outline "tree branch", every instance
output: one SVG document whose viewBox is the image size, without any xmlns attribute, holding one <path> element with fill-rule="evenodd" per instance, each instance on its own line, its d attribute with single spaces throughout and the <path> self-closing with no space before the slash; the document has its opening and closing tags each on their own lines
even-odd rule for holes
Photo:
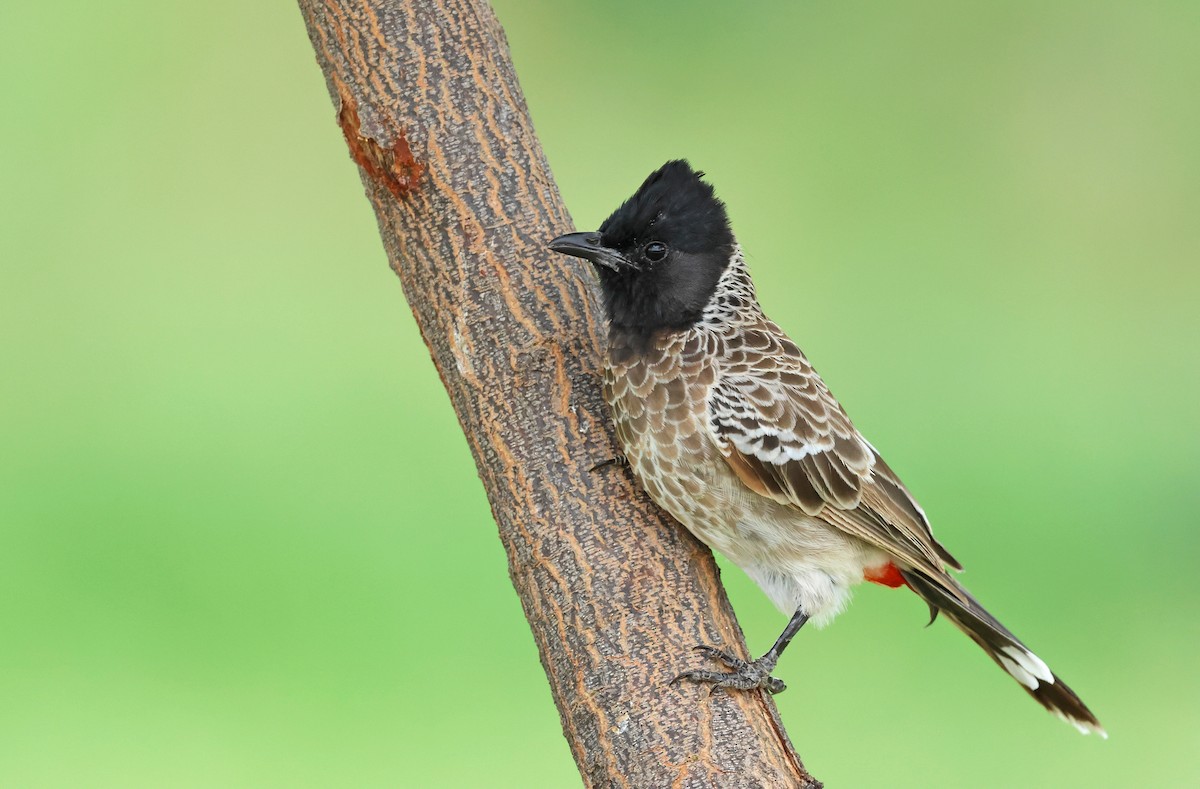
<svg viewBox="0 0 1200 789">
<path fill-rule="evenodd" d="M 384 245 L 465 432 L 507 552 L 512 580 L 532 629 L 570 747 L 587 785 L 600 787 L 817 786 L 793 751 L 771 700 L 760 693 L 710 694 L 705 686 L 668 684 L 674 675 L 694 662 L 689 649 L 695 643 L 726 644 L 745 655 L 745 646 L 708 550 L 651 504 L 621 468 L 588 470 L 615 452 L 608 416 L 600 398 L 601 317 L 590 271 L 545 250 L 549 239 L 572 228 L 532 127 L 501 27 L 483 0 L 300 0 L 299 4 L 337 111 L 337 118 L 378 219 Z"/>
</svg>

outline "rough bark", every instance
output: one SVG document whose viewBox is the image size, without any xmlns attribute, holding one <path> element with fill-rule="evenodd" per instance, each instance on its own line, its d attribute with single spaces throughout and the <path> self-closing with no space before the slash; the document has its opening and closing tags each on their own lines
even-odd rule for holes
<svg viewBox="0 0 1200 789">
<path fill-rule="evenodd" d="M 384 245 L 465 432 L 507 553 L 512 580 L 532 629 L 572 753 L 587 785 L 601 787 L 755 787 L 816 786 L 790 745 L 772 701 L 760 693 L 709 693 L 708 687 L 669 681 L 697 661 L 688 650 L 696 643 L 726 644 L 742 655 L 747 651 L 708 550 L 649 502 L 623 468 L 589 469 L 615 452 L 608 416 L 598 393 L 603 323 L 590 270 L 545 250 L 548 239 L 573 229 L 532 127 L 501 27 L 486 2 L 471 0 L 300 0 L 299 4 L 336 108 L 336 116 L 378 219 Z"/>
</svg>

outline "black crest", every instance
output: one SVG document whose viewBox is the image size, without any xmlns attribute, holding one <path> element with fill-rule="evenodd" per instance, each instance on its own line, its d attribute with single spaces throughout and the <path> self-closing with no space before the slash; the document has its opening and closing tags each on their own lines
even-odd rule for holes
<svg viewBox="0 0 1200 789">
<path fill-rule="evenodd" d="M 704 173 L 693 169 L 686 160 L 672 160 L 650 174 L 637 191 L 604 221 L 600 228 L 603 243 L 611 248 L 626 249 L 656 238 L 667 237 L 676 250 L 694 253 L 709 251 L 722 247 L 732 250 L 733 236 L 729 228 L 725 206 L 716 196 L 712 187 L 702 180 Z"/>
<path fill-rule="evenodd" d="M 619 255 L 616 265 L 597 264 L 612 327 L 647 338 L 660 330 L 683 329 L 698 321 L 733 253 L 735 244 L 724 204 L 716 197 L 713 188 L 684 160 L 671 160 L 652 173 L 635 193 L 606 220 L 599 229 L 598 245 Z"/>
</svg>

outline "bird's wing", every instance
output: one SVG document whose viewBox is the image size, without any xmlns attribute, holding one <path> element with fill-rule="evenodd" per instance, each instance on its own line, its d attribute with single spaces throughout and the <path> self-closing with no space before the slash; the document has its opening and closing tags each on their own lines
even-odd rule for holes
<svg viewBox="0 0 1200 789">
<path fill-rule="evenodd" d="M 934 539 L 924 513 L 900 481 L 858 431 L 799 349 L 775 324 L 766 321 L 730 336 L 718 365 L 717 379 L 709 391 L 707 412 L 712 439 L 738 477 L 750 490 L 797 508 L 894 555 L 904 563 L 936 577 L 945 575 L 943 563 L 961 569 L 959 563 Z"/>
</svg>

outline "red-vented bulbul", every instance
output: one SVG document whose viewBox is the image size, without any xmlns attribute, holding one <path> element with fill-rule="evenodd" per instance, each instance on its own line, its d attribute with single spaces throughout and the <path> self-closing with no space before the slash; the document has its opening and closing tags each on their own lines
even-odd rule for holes
<svg viewBox="0 0 1200 789">
<path fill-rule="evenodd" d="M 945 570 L 962 566 L 933 536 L 924 512 L 874 448 L 858 431 L 794 342 L 762 312 L 724 206 L 698 172 L 681 159 L 664 164 L 594 232 L 571 233 L 552 240 L 551 250 L 590 260 L 598 274 L 610 323 L 604 395 L 612 409 L 617 436 L 632 470 L 649 495 L 701 540 L 740 566 L 791 619 L 781 636 L 764 656 L 749 663 L 712 647 L 696 647 L 730 671 L 687 670 L 679 677 L 732 689 L 784 690 L 784 684 L 770 675 L 781 653 L 804 622 L 827 623 L 845 607 L 852 587 L 864 580 L 895 587 L 907 586 L 927 603 L 935 617 L 940 610 L 1047 709 L 1084 731 L 1104 732 L 1095 716 L 1069 687 L 982 606 Z"/>
</svg>

